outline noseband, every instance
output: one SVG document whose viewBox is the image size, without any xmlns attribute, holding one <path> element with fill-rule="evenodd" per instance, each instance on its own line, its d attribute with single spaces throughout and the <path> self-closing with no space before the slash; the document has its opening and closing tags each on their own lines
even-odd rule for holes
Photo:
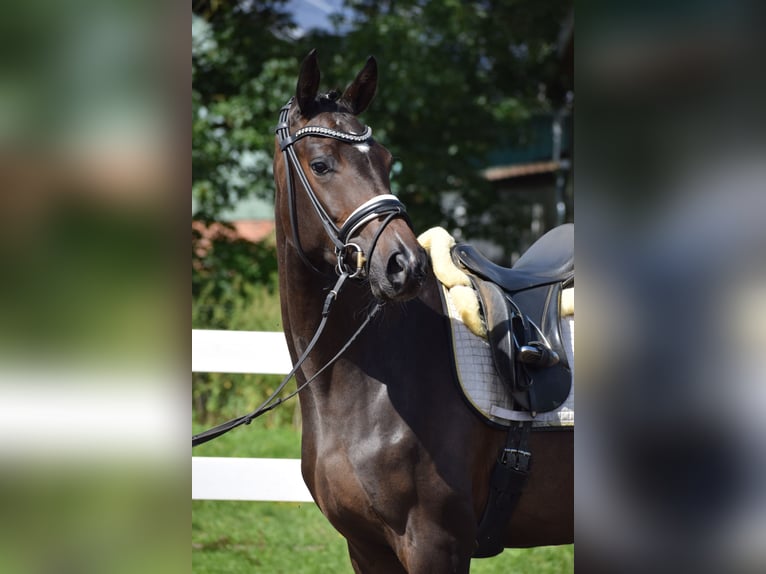
<svg viewBox="0 0 766 574">
<path fill-rule="evenodd" d="M 335 271 L 339 276 L 346 273 L 350 277 L 363 277 L 368 274 L 370 261 L 373 251 L 382 232 L 395 217 L 403 217 L 411 227 L 404 204 L 396 197 L 390 194 L 378 195 L 365 202 L 354 210 L 340 228 L 336 225 L 325 209 L 312 188 L 295 152 L 294 143 L 307 136 L 330 138 L 349 144 L 363 143 L 371 139 L 372 129 L 368 127 L 360 134 L 339 131 L 324 127 L 307 125 L 290 136 L 288 117 L 294 97 L 286 105 L 281 108 L 276 132 L 285 160 L 286 184 L 293 239 L 297 252 L 306 265 L 318 273 L 322 273 L 310 261 L 301 246 L 299 237 L 296 204 L 296 196 L 291 167 L 293 168 L 322 224 L 326 234 L 334 244 L 337 262 Z M 349 241 L 368 223 L 381 217 L 386 217 L 376 232 L 367 255 L 358 244 Z"/>
</svg>

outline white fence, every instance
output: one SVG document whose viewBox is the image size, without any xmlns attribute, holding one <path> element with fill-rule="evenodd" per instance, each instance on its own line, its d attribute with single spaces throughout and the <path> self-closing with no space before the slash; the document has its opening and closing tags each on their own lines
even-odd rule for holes
<svg viewBox="0 0 766 574">
<path fill-rule="evenodd" d="M 242 458 L 192 457 L 192 499 L 221 500 L 280 501 L 310 502 L 312 499 L 302 479 L 299 459 L 264 459 Z M 292 365 L 282 332 L 261 332 L 192 330 L 192 372 L 287 374 Z"/>
</svg>

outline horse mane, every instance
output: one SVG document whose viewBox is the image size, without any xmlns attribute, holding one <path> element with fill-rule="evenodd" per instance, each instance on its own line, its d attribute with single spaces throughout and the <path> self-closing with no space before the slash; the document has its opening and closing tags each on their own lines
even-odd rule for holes
<svg viewBox="0 0 766 574">
<path fill-rule="evenodd" d="M 342 92 L 337 89 L 332 89 L 330 91 L 318 94 L 316 98 L 317 107 L 317 111 L 351 113 L 351 111 L 348 107 L 346 102 L 341 98 Z"/>
<path fill-rule="evenodd" d="M 337 89 L 333 89 L 326 92 L 318 93 L 315 98 L 310 114 L 310 118 L 322 112 L 339 113 L 351 113 L 351 111 L 341 97 L 343 93 Z M 294 111 L 295 117 L 301 116 L 301 111 L 296 107 Z"/>
<path fill-rule="evenodd" d="M 341 93 L 338 89 L 334 89 L 324 93 L 318 95 L 318 100 L 328 100 L 333 102 L 337 101 L 341 94 Z"/>
</svg>

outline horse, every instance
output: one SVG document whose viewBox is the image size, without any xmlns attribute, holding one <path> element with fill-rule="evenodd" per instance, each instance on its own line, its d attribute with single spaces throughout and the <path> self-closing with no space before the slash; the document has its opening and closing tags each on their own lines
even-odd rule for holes
<svg viewBox="0 0 766 574">
<path fill-rule="evenodd" d="M 310 351 L 297 375 L 302 426 L 302 476 L 314 500 L 334 528 L 345 537 L 353 571 L 368 574 L 381 573 L 468 572 L 476 546 L 478 521 L 487 503 L 491 472 L 508 433 L 485 423 L 469 409 L 455 381 L 447 320 L 443 311 L 437 282 L 400 201 L 391 194 L 389 175 L 393 156 L 358 119 L 376 94 L 378 76 L 376 60 L 372 56 L 344 91 L 319 92 L 320 72 L 315 50 L 301 64 L 295 95 L 282 110 L 274 154 L 276 244 L 283 328 L 293 362 Z M 505 530 L 505 547 L 527 547 L 573 543 L 573 430 L 531 432 L 528 446 L 535 455 L 527 486 Z M 318 340 L 315 335 L 322 320 L 327 325 Z M 338 275 L 348 276 L 340 290 Z"/>
</svg>

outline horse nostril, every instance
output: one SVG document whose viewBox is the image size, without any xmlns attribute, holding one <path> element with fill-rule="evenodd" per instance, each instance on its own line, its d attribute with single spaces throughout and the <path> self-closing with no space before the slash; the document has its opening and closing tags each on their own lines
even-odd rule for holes
<svg viewBox="0 0 766 574">
<path fill-rule="evenodd" d="M 399 250 L 392 253 L 389 258 L 386 267 L 386 278 L 393 293 L 397 295 L 401 295 L 406 293 L 412 294 L 416 288 L 421 286 L 427 271 L 426 265 L 427 259 L 419 257 L 417 252 L 414 253 L 402 246 Z"/>
<path fill-rule="evenodd" d="M 401 253 L 396 251 L 389 259 L 386 271 L 387 276 L 393 281 L 397 280 L 401 281 L 401 275 L 406 271 L 407 258 Z"/>
</svg>

